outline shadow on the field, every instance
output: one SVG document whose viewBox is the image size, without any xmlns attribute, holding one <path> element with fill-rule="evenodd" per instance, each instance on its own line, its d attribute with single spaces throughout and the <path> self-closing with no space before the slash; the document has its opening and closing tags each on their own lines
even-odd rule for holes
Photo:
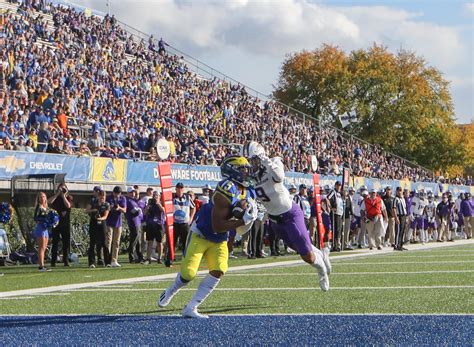
<svg viewBox="0 0 474 347">
<path fill-rule="evenodd" d="M 228 305 L 229 306 L 220 306 L 213 308 L 212 307 L 208 308 L 202 310 L 202 312 L 207 314 L 218 313 L 227 312 L 242 311 L 251 309 L 255 309 L 274 308 L 278 307 L 280 306 L 276 306 L 268 305 L 267 306 L 261 305 L 249 305 L 245 306 L 239 305 L 232 306 Z"/>
<path fill-rule="evenodd" d="M 225 312 L 238 311 L 253 309 L 276 308 L 281 307 L 279 306 L 250 305 L 246 306 L 238 305 L 233 306 L 227 305 L 229 306 L 213 306 L 202 309 L 202 313 L 208 314 Z M 178 316 L 165 316 L 171 318 L 178 318 L 181 313 L 181 309 L 173 308 L 168 309 L 164 309 L 133 312 L 123 313 L 130 315 L 149 315 L 155 314 L 161 316 L 164 314 L 168 314 L 172 313 Z"/>
<path fill-rule="evenodd" d="M 30 317 L 26 316 L 15 318 L 17 317 L 0 317 L 0 328 L 10 328 L 22 326 L 23 327 L 31 327 L 35 326 L 39 327 L 43 326 L 47 327 L 53 325 L 82 324 L 119 322 L 122 320 L 127 319 L 127 316 L 108 316 L 86 315 L 81 316 L 32 316 Z"/>
</svg>

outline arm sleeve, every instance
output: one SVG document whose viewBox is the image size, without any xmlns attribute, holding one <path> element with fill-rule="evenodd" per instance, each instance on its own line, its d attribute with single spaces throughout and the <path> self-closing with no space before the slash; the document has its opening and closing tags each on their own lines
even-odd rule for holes
<svg viewBox="0 0 474 347">
<path fill-rule="evenodd" d="M 280 157 L 276 157 L 272 158 L 271 158 L 266 157 L 262 158 L 262 163 L 267 169 L 276 183 L 279 183 L 283 181 L 285 177 L 284 168 L 284 166 L 282 162 Z"/>
</svg>

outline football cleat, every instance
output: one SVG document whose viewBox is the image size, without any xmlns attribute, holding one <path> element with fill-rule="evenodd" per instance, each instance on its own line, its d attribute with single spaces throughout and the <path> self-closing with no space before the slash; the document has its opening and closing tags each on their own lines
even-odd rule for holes
<svg viewBox="0 0 474 347">
<path fill-rule="evenodd" d="M 171 294 L 169 288 L 166 288 L 161 294 L 158 300 L 158 306 L 162 308 L 166 307 L 171 301 L 172 299 L 176 294 L 177 293 Z"/>
<path fill-rule="evenodd" d="M 320 285 L 321 290 L 325 292 L 329 290 L 329 279 L 327 273 L 323 274 L 325 275 L 320 275 L 319 283 Z"/>
<path fill-rule="evenodd" d="M 201 314 L 198 312 L 196 307 L 192 308 L 190 308 L 187 306 L 183 309 L 182 314 L 182 316 L 185 318 L 191 318 L 204 319 L 208 319 L 209 317 L 209 316 Z"/>
<path fill-rule="evenodd" d="M 323 250 L 323 260 L 326 266 L 327 274 L 328 275 L 330 275 L 332 271 L 332 266 L 330 262 L 329 256 L 330 250 L 328 247 L 324 247 Z"/>
</svg>

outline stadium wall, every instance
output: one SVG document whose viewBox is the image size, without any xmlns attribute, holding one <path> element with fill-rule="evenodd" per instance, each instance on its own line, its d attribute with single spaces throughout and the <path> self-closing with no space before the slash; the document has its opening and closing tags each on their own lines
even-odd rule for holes
<svg viewBox="0 0 474 347">
<path fill-rule="evenodd" d="M 2 189 L 8 189 L 11 178 L 16 175 L 56 173 L 65 173 L 68 184 L 75 184 L 77 191 L 90 191 L 92 186 L 100 184 L 106 187 L 118 185 L 124 186 L 129 185 L 140 185 L 160 187 L 160 182 L 157 162 L 138 161 L 95 157 L 81 157 L 57 154 L 35 153 L 12 151 L 0 151 L 0 180 Z M 362 185 L 379 190 L 387 186 L 394 188 L 398 186 L 412 190 L 423 189 L 438 194 L 448 190 L 456 194 L 462 192 L 470 192 L 474 194 L 474 187 L 458 185 L 439 184 L 430 182 L 417 182 L 394 180 L 382 180 L 360 177 L 351 177 L 352 184 L 356 189 Z M 185 164 L 172 164 L 172 186 L 181 181 L 188 188 L 201 188 L 205 183 L 213 186 L 221 179 L 219 166 L 196 166 Z M 293 184 L 298 185 L 303 183 L 309 186 L 313 186 L 313 175 L 287 171 L 285 181 L 287 185 Z M 332 186 L 336 180 L 341 180 L 341 177 L 321 175 L 320 186 L 328 185 Z"/>
</svg>

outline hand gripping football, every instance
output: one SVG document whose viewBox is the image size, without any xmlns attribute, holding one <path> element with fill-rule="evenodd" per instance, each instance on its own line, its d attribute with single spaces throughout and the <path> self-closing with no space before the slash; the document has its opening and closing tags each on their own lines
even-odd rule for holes
<svg viewBox="0 0 474 347">
<path fill-rule="evenodd" d="M 232 209 L 232 216 L 237 219 L 242 219 L 248 206 L 248 204 L 247 200 L 243 199 L 245 200 L 240 200 L 235 203 Z"/>
</svg>

